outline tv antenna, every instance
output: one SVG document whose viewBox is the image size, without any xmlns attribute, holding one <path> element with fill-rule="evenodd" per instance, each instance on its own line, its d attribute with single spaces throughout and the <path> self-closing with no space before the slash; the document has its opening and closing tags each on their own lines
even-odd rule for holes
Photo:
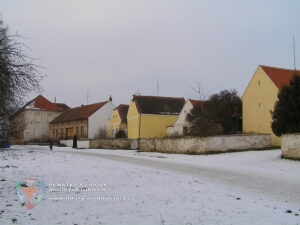
<svg viewBox="0 0 300 225">
<path fill-rule="evenodd" d="M 89 96 L 90 98 L 89 91 L 89 86 L 87 86 L 87 91 L 86 98 L 86 102 L 87 106 L 89 102 Z"/>
<path fill-rule="evenodd" d="M 157 94 L 159 97 L 159 77 L 157 77 Z"/>
<path fill-rule="evenodd" d="M 296 60 L 295 53 L 296 55 L 295 48 L 295 40 L 293 35 L 293 54 L 294 66 L 294 70 L 296 70 Z"/>
</svg>

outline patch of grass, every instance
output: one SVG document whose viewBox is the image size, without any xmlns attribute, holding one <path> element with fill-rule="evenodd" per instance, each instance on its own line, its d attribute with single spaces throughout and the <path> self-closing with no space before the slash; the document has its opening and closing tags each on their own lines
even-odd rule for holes
<svg viewBox="0 0 300 225">
<path fill-rule="evenodd" d="M 186 151 L 185 154 L 190 155 L 197 155 L 200 154 L 195 151 Z"/>
</svg>

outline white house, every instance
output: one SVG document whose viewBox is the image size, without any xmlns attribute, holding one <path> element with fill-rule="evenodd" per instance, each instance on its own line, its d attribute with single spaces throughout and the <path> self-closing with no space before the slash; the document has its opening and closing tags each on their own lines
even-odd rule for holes
<svg viewBox="0 0 300 225">
<path fill-rule="evenodd" d="M 190 124 L 186 119 L 187 116 L 194 107 L 195 105 L 204 103 L 203 102 L 203 101 L 190 99 L 186 101 L 181 111 L 177 120 L 173 126 L 168 127 L 167 132 L 168 136 L 181 136 L 187 133 L 189 129 L 190 125 Z"/>
<path fill-rule="evenodd" d="M 27 103 L 10 118 L 10 136 L 9 138 L 12 143 L 20 144 L 28 142 L 44 142 L 48 141 L 49 137 L 49 123 L 59 115 L 65 110 L 69 108 L 66 104 L 61 104 L 53 103 L 41 95 L 40 95 L 35 98 Z"/>
<path fill-rule="evenodd" d="M 94 139 L 98 134 L 100 129 L 108 133 L 109 129 L 111 115 L 115 106 L 113 105 L 111 97 L 110 97 L 109 101 L 101 102 L 88 105 L 84 105 L 67 110 L 55 119 L 50 123 L 50 137 L 55 140 L 64 139 L 72 139 L 76 134 L 79 139 Z"/>
</svg>

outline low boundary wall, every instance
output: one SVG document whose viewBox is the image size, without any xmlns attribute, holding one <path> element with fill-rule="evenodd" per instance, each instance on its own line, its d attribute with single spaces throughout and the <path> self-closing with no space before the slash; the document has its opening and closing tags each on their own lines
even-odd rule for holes
<svg viewBox="0 0 300 225">
<path fill-rule="evenodd" d="M 77 148 L 81 149 L 79 148 L 85 149 L 89 148 L 90 143 L 89 142 L 91 141 L 87 140 L 77 140 Z M 60 140 L 60 144 L 62 144 L 68 147 L 72 147 L 73 145 L 73 140 Z"/>
<path fill-rule="evenodd" d="M 271 138 L 271 134 L 259 134 L 255 135 L 232 135 L 218 136 L 202 138 L 189 137 L 183 138 L 177 138 L 155 139 L 142 139 L 140 145 L 140 151 L 155 152 L 175 153 L 194 154 L 198 154 L 217 153 L 226 152 L 247 150 L 254 149 L 259 149 L 270 148 L 272 145 Z"/>
<path fill-rule="evenodd" d="M 282 141 L 281 146 L 282 156 L 283 158 L 294 159 L 300 160 L 300 133 L 296 134 L 290 134 L 282 135 Z"/>
<path fill-rule="evenodd" d="M 186 154 L 201 154 L 216 153 L 257 149 L 264 149 L 272 147 L 271 134 L 244 134 L 240 135 L 229 135 L 209 137 L 202 138 L 198 137 L 172 138 L 168 138 L 140 139 L 140 151 L 147 152 L 181 153 Z M 105 149 L 127 149 L 136 150 L 138 146 L 136 139 L 97 139 L 95 140 L 77 141 L 78 148 Z M 71 147 L 73 143 L 72 140 L 62 140 L 61 143 L 67 146 Z"/>
</svg>

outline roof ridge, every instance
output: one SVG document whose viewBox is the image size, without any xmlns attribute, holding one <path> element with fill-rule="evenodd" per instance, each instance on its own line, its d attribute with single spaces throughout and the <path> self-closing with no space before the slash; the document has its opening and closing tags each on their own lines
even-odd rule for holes
<svg viewBox="0 0 300 225">
<path fill-rule="evenodd" d="M 162 96 L 158 96 L 144 95 L 133 95 L 134 97 L 147 98 L 157 98 L 172 99 L 184 99 L 184 97 L 174 97 Z"/>
<path fill-rule="evenodd" d="M 281 70 L 289 71 L 293 72 L 291 71 L 296 71 L 300 72 L 300 70 L 295 69 L 291 69 L 279 67 L 270 66 L 266 65 L 258 65 L 261 67 L 267 68 Z"/>
<path fill-rule="evenodd" d="M 85 107 L 89 107 L 94 106 L 100 104 L 104 104 L 108 102 L 109 101 L 105 101 L 103 102 L 99 102 L 85 105 L 83 105 L 72 108 L 71 109 L 81 108 Z"/>
</svg>

